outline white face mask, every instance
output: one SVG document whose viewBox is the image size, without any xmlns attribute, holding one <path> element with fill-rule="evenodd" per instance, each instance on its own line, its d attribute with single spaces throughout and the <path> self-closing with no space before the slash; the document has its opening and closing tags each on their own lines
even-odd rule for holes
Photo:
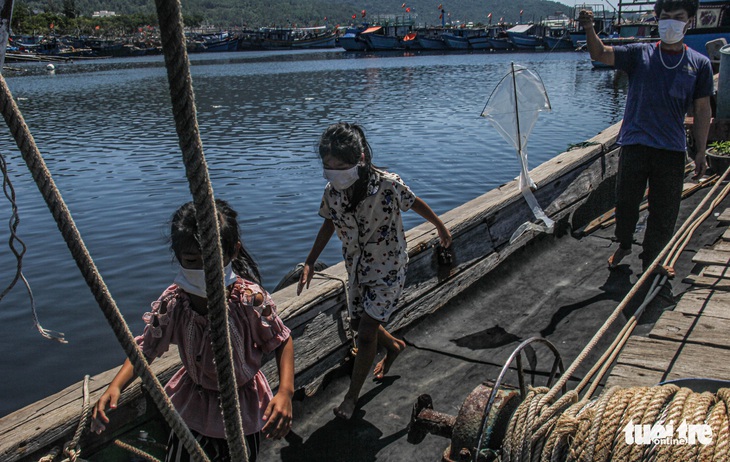
<svg viewBox="0 0 730 462">
<path fill-rule="evenodd" d="M 673 44 L 682 40 L 684 36 L 687 23 L 682 21 L 671 19 L 660 19 L 658 22 L 658 30 L 661 41 L 667 44 Z"/>
<path fill-rule="evenodd" d="M 353 185 L 359 178 L 358 171 L 358 164 L 353 167 L 345 170 L 337 170 L 323 169 L 323 175 L 332 185 L 336 189 L 341 191 L 346 189 Z"/>
<path fill-rule="evenodd" d="M 205 274 L 203 269 L 188 269 L 180 267 L 179 271 L 173 282 L 186 292 L 203 298 L 207 298 L 205 280 Z M 237 280 L 237 276 L 233 271 L 231 262 L 228 265 L 224 267 L 224 273 L 225 285 L 228 286 Z"/>
</svg>

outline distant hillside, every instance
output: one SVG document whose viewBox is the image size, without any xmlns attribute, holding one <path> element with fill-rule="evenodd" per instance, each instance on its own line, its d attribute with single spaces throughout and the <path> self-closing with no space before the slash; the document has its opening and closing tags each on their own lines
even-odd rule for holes
<svg viewBox="0 0 730 462">
<path fill-rule="evenodd" d="M 182 0 L 183 14 L 202 16 L 207 23 L 221 27 L 245 25 L 251 27 L 274 25 L 281 26 L 294 25 L 302 26 L 323 24 L 326 17 L 328 25 L 353 23 L 352 15 L 356 15 L 356 22 L 373 20 L 380 15 L 393 15 L 414 19 L 420 24 L 436 25 L 441 23 L 439 5 L 439 0 L 408 0 L 403 8 L 403 0 L 364 0 L 360 1 L 344 0 Z M 520 19 L 520 11 L 523 9 L 522 22 L 536 21 L 560 11 L 571 16 L 570 7 L 561 3 L 544 0 L 516 0 L 507 2 L 502 0 L 452 0 L 441 2 L 447 20 L 488 24 L 488 14 L 492 12 L 492 22 L 496 24 L 502 17 L 506 22 L 515 23 Z M 75 11 L 80 15 L 89 16 L 95 11 L 107 10 L 122 14 L 155 14 L 154 0 L 16 0 L 16 4 L 23 3 L 38 11 L 54 12 Z M 366 10 L 366 17 L 362 18 L 362 10 Z"/>
</svg>

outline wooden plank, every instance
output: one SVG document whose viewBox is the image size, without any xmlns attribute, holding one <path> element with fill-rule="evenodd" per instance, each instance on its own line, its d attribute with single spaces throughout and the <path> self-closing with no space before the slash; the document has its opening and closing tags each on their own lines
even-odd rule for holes
<svg viewBox="0 0 730 462">
<path fill-rule="evenodd" d="M 717 265 L 728 266 L 730 263 L 730 252 L 724 252 L 712 249 L 703 248 L 698 251 L 692 259 L 692 262 L 697 263 L 711 265 Z"/>
<path fill-rule="evenodd" d="M 690 315 L 698 316 L 699 315 L 730 319 L 730 293 L 723 291 L 718 291 L 710 289 L 699 289 L 686 292 L 681 298 L 674 309 L 674 311 Z"/>
<path fill-rule="evenodd" d="M 82 409 L 83 400 L 82 387 L 80 382 L 46 398 L 23 408 L 0 419 L 0 460 L 17 460 L 21 457 L 36 453 L 43 455 L 60 439 L 62 443 L 70 439 L 78 424 Z M 116 415 L 100 436 L 86 431 L 81 442 L 84 451 L 92 451 L 106 444 L 134 425 L 144 421 L 146 415 L 156 415 L 156 408 L 146 397 L 138 379 L 132 383 L 121 397 Z M 166 383 L 179 368 L 179 355 L 174 349 L 152 363 L 151 368 L 161 382 Z M 89 399 L 93 406 L 116 373 L 116 368 L 92 377 L 89 384 Z"/>
<path fill-rule="evenodd" d="M 708 345 L 724 349 L 730 349 L 730 337 L 726 336 L 730 329 L 730 320 L 722 318 L 704 315 L 699 317 L 681 312 L 667 311 L 662 314 L 649 335 L 650 338 L 666 339 L 681 342 Z"/>
<path fill-rule="evenodd" d="M 730 291 L 730 279 L 726 278 L 722 278 L 710 277 L 695 275 L 689 275 L 683 279 L 683 283 L 691 284 L 696 287 L 711 288 L 716 290 Z"/>
<path fill-rule="evenodd" d="M 726 360 L 727 350 L 704 345 L 690 344 L 682 344 L 671 340 L 657 339 L 636 336 L 630 338 L 617 360 L 607 380 L 606 387 L 617 386 L 653 386 L 662 381 L 674 380 L 682 378 L 710 378 L 724 380 L 730 379 L 730 363 Z M 712 376 L 708 377 L 708 371 L 712 371 Z"/>
<path fill-rule="evenodd" d="M 730 278 L 730 266 L 710 265 L 703 268 L 700 274 L 701 276 L 719 278 Z"/>
<path fill-rule="evenodd" d="M 730 242 L 727 242 L 720 240 L 710 247 L 714 250 L 724 252 L 730 252 Z"/>
</svg>

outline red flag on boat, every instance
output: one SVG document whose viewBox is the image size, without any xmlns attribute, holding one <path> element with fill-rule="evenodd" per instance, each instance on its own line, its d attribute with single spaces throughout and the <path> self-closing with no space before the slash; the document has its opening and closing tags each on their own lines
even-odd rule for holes
<svg viewBox="0 0 730 462">
<path fill-rule="evenodd" d="M 488 14 L 488 18 L 491 19 L 492 17 L 492 13 L 491 12 Z"/>
<path fill-rule="evenodd" d="M 356 14 L 353 14 L 352 17 L 352 19 L 356 19 Z"/>
<path fill-rule="evenodd" d="M 520 15 L 522 15 L 524 10 L 520 10 Z"/>
<path fill-rule="evenodd" d="M 410 7 L 407 7 L 406 10 L 407 13 L 410 13 L 411 10 Z"/>
<path fill-rule="evenodd" d="M 439 10 L 442 9 L 442 4 L 439 4 L 438 8 Z"/>
<path fill-rule="evenodd" d="M 402 8 L 405 8 L 406 7 L 406 3 L 403 3 L 402 6 Z"/>
<path fill-rule="evenodd" d="M 366 17 L 366 10 L 362 10 L 361 13 L 363 18 Z"/>
</svg>

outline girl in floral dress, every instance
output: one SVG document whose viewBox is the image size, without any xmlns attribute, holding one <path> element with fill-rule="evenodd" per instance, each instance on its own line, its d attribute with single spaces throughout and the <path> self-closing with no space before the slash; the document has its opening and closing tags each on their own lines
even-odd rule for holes
<svg viewBox="0 0 730 462">
<path fill-rule="evenodd" d="M 357 351 L 349 389 L 341 404 L 334 409 L 335 416 L 347 419 L 352 418 L 359 394 L 375 358 L 378 346 L 385 348 L 386 356 L 374 367 L 374 377 L 379 380 L 386 374 L 396 357 L 405 347 L 405 343 L 391 335 L 383 326 L 397 307 L 405 281 L 408 254 L 401 212 L 412 209 L 436 227 L 442 247 L 447 250 L 451 244 L 451 233 L 425 202 L 415 196 L 398 175 L 376 168 L 372 164 L 372 155 L 362 128 L 357 124 L 339 123 L 328 126 L 320 138 L 319 152 L 323 165 L 325 178 L 330 181 L 325 188 L 319 213 L 324 220 L 304 266 L 297 289 L 298 294 L 309 285 L 314 273 L 314 264 L 335 231 L 342 242 L 342 251 L 348 274 L 349 301 L 348 308 L 357 332 Z"/>
<path fill-rule="evenodd" d="M 229 450 L 226 440 L 208 319 L 205 280 L 194 205 L 190 202 L 179 208 L 173 216 L 171 226 L 171 247 L 181 268 L 174 281 L 152 305 L 152 310 L 143 316 L 147 325 L 136 341 L 149 362 L 165 353 L 173 344 L 177 346 L 183 366 L 164 387 L 174 406 L 212 461 L 230 461 Z M 271 438 L 282 438 L 291 428 L 294 367 L 294 356 L 290 331 L 278 316 L 270 295 L 259 285 L 260 277 L 256 264 L 241 243 L 236 212 L 224 201 L 218 199 L 216 203 L 224 261 L 234 366 L 244 432 L 250 460 L 255 462 L 261 435 Z M 136 377 L 131 362 L 127 359 L 94 408 L 93 415 L 97 432 L 102 431 L 109 419 L 105 412 L 107 407 L 115 409 L 122 391 Z M 278 392 L 274 397 L 267 380 L 260 369 L 263 355 L 275 350 L 280 379 Z M 175 433 L 171 432 L 165 461 L 190 461 L 189 456 Z"/>
</svg>

